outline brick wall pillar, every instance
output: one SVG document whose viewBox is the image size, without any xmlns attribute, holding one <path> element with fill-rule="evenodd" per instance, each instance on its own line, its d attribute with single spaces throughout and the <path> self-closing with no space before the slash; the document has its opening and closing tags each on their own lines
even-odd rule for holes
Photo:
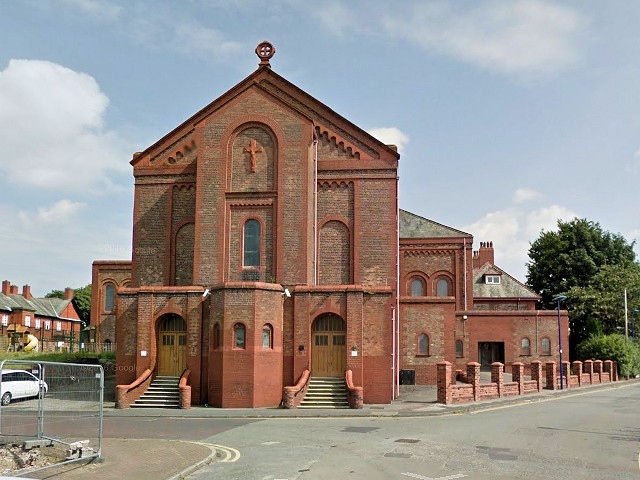
<svg viewBox="0 0 640 480">
<path fill-rule="evenodd" d="M 588 374 L 589 376 L 589 383 L 593 385 L 593 378 L 594 368 L 593 361 L 591 360 L 585 360 L 583 365 L 584 373 Z"/>
<path fill-rule="evenodd" d="M 504 372 L 504 365 L 499 362 L 495 362 L 491 364 L 491 382 L 497 384 L 498 394 L 499 398 L 503 396 Z"/>
<path fill-rule="evenodd" d="M 537 390 L 540 391 L 542 390 L 542 362 L 538 361 L 539 360 L 534 360 L 531 364 L 531 376 L 532 380 L 536 381 L 537 385 Z"/>
<path fill-rule="evenodd" d="M 569 361 L 563 361 L 563 367 L 564 383 L 564 387 L 568 389 L 569 387 L 570 389 L 569 381 L 571 374 L 571 365 Z"/>
<path fill-rule="evenodd" d="M 557 368 L 556 362 L 552 361 L 553 362 L 546 362 L 545 366 L 546 372 L 546 389 L 555 390 L 558 388 L 558 384 L 556 376 L 556 366 Z"/>
<path fill-rule="evenodd" d="M 603 367 L 602 360 L 595 360 L 594 363 L 594 375 L 597 379 L 597 383 L 601 383 L 602 379 L 601 378 L 601 374 L 603 370 Z"/>
<path fill-rule="evenodd" d="M 437 371 L 437 402 L 443 404 L 452 404 L 452 393 L 450 388 L 452 371 L 452 363 L 445 361 L 436 363 Z"/>
<path fill-rule="evenodd" d="M 613 361 L 609 360 L 605 360 L 607 361 L 604 361 L 604 372 L 609 373 L 610 381 L 612 382 L 614 381 L 613 368 Z"/>
<path fill-rule="evenodd" d="M 477 401 L 479 397 L 480 391 L 479 387 L 480 383 L 480 369 L 481 365 L 476 362 L 469 362 L 467 365 L 467 378 L 469 383 L 473 385 L 473 391 L 474 401 Z"/>
<path fill-rule="evenodd" d="M 618 365 L 616 361 L 613 361 L 613 366 L 614 378 L 615 376 L 614 381 L 618 381 L 619 378 L 618 373 Z"/>
<path fill-rule="evenodd" d="M 574 372 L 578 377 L 578 385 L 581 386 L 582 384 L 582 372 L 583 374 L 582 367 L 582 362 L 580 361 L 574 361 L 573 364 L 573 368 Z"/>
<path fill-rule="evenodd" d="M 518 384 L 518 394 L 523 396 L 524 392 L 524 364 L 520 362 L 514 362 L 512 365 L 512 380 Z"/>
</svg>

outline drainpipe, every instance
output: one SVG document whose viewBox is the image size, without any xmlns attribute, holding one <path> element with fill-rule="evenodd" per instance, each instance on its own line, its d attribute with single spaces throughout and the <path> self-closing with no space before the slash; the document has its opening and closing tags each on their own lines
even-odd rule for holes
<svg viewBox="0 0 640 480">
<path fill-rule="evenodd" d="M 466 237 L 463 237 L 463 261 L 464 275 L 463 273 L 464 281 L 463 293 L 464 303 L 464 311 L 467 311 L 467 268 L 466 245 Z"/>
<path fill-rule="evenodd" d="M 314 247 L 313 270 L 313 284 L 318 286 L 318 271 L 317 267 L 318 255 L 318 250 L 317 239 L 318 235 L 317 231 L 318 211 L 318 139 L 316 133 L 315 123 L 312 121 L 313 135 L 314 161 L 314 188 L 313 192 L 314 200 L 314 207 L 313 232 L 314 238 L 313 243 Z"/>
<path fill-rule="evenodd" d="M 393 381 L 394 389 L 394 394 L 391 398 L 395 399 L 399 394 L 399 377 L 400 357 L 399 353 L 400 349 L 399 342 L 400 342 L 399 331 L 399 305 L 400 283 L 400 241 L 399 196 L 399 175 L 396 178 L 396 281 L 395 306 L 392 324 L 394 324 L 394 337 L 395 341 L 394 346 L 393 358 L 394 364 L 392 370 L 394 377 Z"/>
</svg>

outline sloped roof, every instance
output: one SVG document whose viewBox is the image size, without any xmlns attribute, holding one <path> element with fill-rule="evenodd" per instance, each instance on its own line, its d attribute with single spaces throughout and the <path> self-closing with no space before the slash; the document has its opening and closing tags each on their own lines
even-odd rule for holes
<svg viewBox="0 0 640 480">
<path fill-rule="evenodd" d="M 56 318 L 60 318 L 60 315 L 72 301 L 71 299 L 49 298 L 33 298 L 29 301 L 23 296 L 18 294 L 12 295 L 7 295 L 0 293 L 0 310 L 8 311 L 19 310 L 26 310 L 35 312 L 36 315 Z"/>
<path fill-rule="evenodd" d="M 455 238 L 466 237 L 470 238 L 473 236 L 467 233 L 438 223 L 419 216 L 404 210 L 400 209 L 399 216 L 399 222 L 400 238 Z"/>
<path fill-rule="evenodd" d="M 511 276 L 498 267 L 488 262 L 482 266 L 473 270 L 473 290 L 474 298 L 519 298 L 538 299 L 541 297 L 528 287 Z M 486 274 L 493 275 L 500 275 L 501 279 L 499 284 L 486 284 L 484 278 Z"/>
</svg>

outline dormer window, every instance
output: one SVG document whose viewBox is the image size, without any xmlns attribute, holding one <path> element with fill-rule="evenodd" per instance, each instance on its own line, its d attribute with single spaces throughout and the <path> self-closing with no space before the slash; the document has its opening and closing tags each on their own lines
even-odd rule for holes
<svg viewBox="0 0 640 480">
<path fill-rule="evenodd" d="M 496 285 L 501 283 L 501 280 L 500 275 L 496 275 L 493 274 L 489 275 L 485 275 L 485 283 L 488 284 L 492 284 Z"/>
</svg>

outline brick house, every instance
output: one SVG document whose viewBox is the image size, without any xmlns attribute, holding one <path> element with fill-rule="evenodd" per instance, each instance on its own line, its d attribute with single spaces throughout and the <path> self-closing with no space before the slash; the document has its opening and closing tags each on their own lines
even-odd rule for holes
<svg viewBox="0 0 640 480">
<path fill-rule="evenodd" d="M 145 375 L 179 375 L 188 369 L 192 403 L 224 407 L 278 406 L 285 386 L 294 385 L 307 369 L 312 376 L 343 377 L 350 369 L 354 384 L 363 388 L 364 403 L 389 403 L 398 393 L 398 380 L 435 383 L 435 362 L 445 359 L 461 364 L 472 359 L 518 361 L 521 334 L 533 338 L 528 323 L 536 320 L 545 333 L 555 324 L 554 312 L 535 312 L 537 296 L 493 265 L 493 251 L 483 247 L 474 257 L 471 236 L 398 209 L 398 153 L 271 70 L 272 45 L 264 41 L 256 50 L 260 61 L 256 71 L 132 159 L 135 187 L 132 261 L 96 261 L 93 265 L 92 321 L 102 340 L 118 341 L 116 383 L 128 385 Z M 502 279 L 497 289 L 485 291 L 479 283 L 492 275 Z M 478 341 L 489 344 L 490 358 Z M 489 325 L 498 321 L 500 332 Z"/>
<path fill-rule="evenodd" d="M 24 285 L 20 293 L 17 285 L 12 285 L 10 281 L 4 280 L 2 284 L 2 290 L 0 294 L 0 348 L 4 351 L 21 349 L 27 342 L 27 335 L 31 334 L 38 339 L 38 350 L 43 351 L 68 350 L 78 350 L 82 340 L 81 333 L 83 326 L 73 301 L 74 293 L 72 289 L 66 287 L 63 298 L 36 298 L 32 296 L 30 285 Z"/>
</svg>

